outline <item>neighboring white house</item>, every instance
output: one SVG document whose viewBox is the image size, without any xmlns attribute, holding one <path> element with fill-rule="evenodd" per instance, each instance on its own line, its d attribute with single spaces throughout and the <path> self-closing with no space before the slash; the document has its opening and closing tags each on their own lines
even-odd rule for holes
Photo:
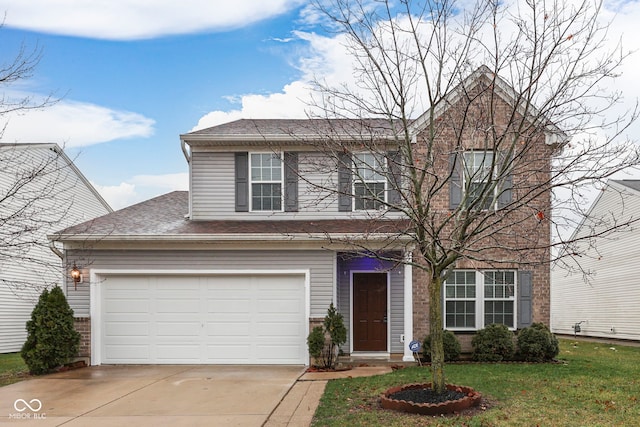
<svg viewBox="0 0 640 427">
<path fill-rule="evenodd" d="M 607 338 L 640 340 L 640 264 L 638 260 L 638 250 L 640 241 L 640 180 L 610 180 L 594 202 L 587 217 L 574 233 L 575 238 L 585 235 L 595 235 L 594 230 L 616 224 L 634 221 L 628 226 L 608 235 L 594 239 L 586 239 L 577 243 L 583 248 L 587 248 L 587 254 L 574 261 L 569 258 L 564 260 L 575 271 L 571 273 L 557 264 L 552 268 L 551 297 L 552 329 L 554 333 Z"/>
<path fill-rule="evenodd" d="M 25 326 L 42 289 L 63 282 L 61 253 L 51 246 L 46 235 L 58 229 L 80 223 L 111 212 L 111 208 L 57 144 L 0 144 L 0 246 L 0 354 L 19 351 L 26 338 Z"/>
</svg>

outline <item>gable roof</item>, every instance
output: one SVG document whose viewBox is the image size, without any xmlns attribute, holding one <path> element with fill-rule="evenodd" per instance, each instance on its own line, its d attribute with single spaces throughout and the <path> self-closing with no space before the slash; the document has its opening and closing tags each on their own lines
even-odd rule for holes
<svg viewBox="0 0 640 427">
<path fill-rule="evenodd" d="M 438 117 L 459 100 L 467 93 L 483 82 L 491 86 L 495 94 L 519 113 L 534 122 L 539 122 L 545 118 L 540 116 L 537 108 L 531 104 L 527 105 L 519 101 L 519 97 L 515 89 L 502 78 L 485 65 L 482 65 L 468 76 L 451 91 L 444 96 L 439 103 L 432 107 L 434 116 Z M 545 129 L 546 142 L 549 145 L 567 142 L 568 137 L 564 132 L 553 123 L 548 121 L 544 121 L 543 125 Z M 429 121 L 429 118 L 432 111 L 429 109 L 412 122 L 412 134 L 416 135 L 424 129 Z"/>
<path fill-rule="evenodd" d="M 58 144 L 52 143 L 0 143 L 0 150 L 28 150 L 32 151 L 37 150 L 49 150 L 54 153 L 65 162 L 68 167 L 92 194 L 101 205 L 109 212 L 113 212 L 112 208 L 105 200 L 69 157 L 65 153 L 63 149 Z"/>
<path fill-rule="evenodd" d="M 345 220 L 224 220 L 196 221 L 187 219 L 188 207 L 188 191 L 174 191 L 66 229 L 48 236 L 50 240 L 66 242 L 79 241 L 168 241 L 187 242 L 258 241 L 325 240 L 332 235 L 369 235 L 373 237 L 391 233 L 396 234 L 407 229 L 407 223 L 402 220 L 349 219 Z"/>
</svg>

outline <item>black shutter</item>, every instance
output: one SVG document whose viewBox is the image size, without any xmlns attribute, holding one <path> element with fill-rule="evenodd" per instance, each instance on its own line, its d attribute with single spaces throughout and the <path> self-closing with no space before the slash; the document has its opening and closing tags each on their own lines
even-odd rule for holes
<svg viewBox="0 0 640 427">
<path fill-rule="evenodd" d="M 249 202 L 248 198 L 249 194 L 249 183 L 248 156 L 248 152 L 239 152 L 235 154 L 235 212 L 249 212 Z"/>
<path fill-rule="evenodd" d="M 512 175 L 513 174 L 509 173 L 501 179 L 500 185 L 498 189 L 499 193 L 498 200 L 498 208 L 501 209 L 509 205 L 512 201 L 512 194 L 513 180 Z M 505 154 L 501 153 L 499 167 L 502 168 L 508 159 Z"/>
<path fill-rule="evenodd" d="M 284 169 L 285 179 L 284 189 L 285 201 L 285 212 L 298 212 L 298 153 L 286 152 L 284 154 L 284 163 L 285 171 Z"/>
<path fill-rule="evenodd" d="M 450 209 L 454 209 L 458 208 L 462 201 L 463 196 L 462 179 L 462 160 L 461 155 L 459 158 L 457 153 L 451 153 L 449 159 L 451 173 L 449 187 L 449 192 L 450 200 L 449 198 Z"/>
<path fill-rule="evenodd" d="M 532 323 L 532 272 L 528 271 L 518 271 L 518 291 L 517 295 L 518 307 L 518 315 L 517 328 L 519 329 L 530 326 Z"/>
<path fill-rule="evenodd" d="M 401 175 L 401 160 L 399 152 L 389 152 L 387 155 L 388 168 L 389 170 L 388 183 L 387 202 L 392 210 L 400 210 L 399 208 L 401 201 L 401 195 L 400 191 L 402 178 Z"/>
<path fill-rule="evenodd" d="M 340 153 L 338 156 L 338 210 L 341 212 L 352 212 L 352 166 L 351 155 L 347 153 Z"/>
</svg>

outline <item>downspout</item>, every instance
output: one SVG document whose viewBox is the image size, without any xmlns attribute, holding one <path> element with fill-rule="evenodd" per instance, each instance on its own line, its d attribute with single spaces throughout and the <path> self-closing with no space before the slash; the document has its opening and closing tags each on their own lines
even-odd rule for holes
<svg viewBox="0 0 640 427">
<path fill-rule="evenodd" d="M 181 148 L 185 158 L 188 164 L 190 164 L 191 158 L 191 157 L 186 147 L 186 143 L 185 141 L 181 139 Z"/>
<path fill-rule="evenodd" d="M 186 146 L 186 141 L 183 139 L 181 139 L 181 148 L 184 156 L 188 164 L 189 170 L 189 186 L 188 205 L 188 209 L 187 219 L 192 218 L 192 191 L 191 187 L 192 183 L 191 174 L 191 156 Z"/>
<path fill-rule="evenodd" d="M 49 246 L 52 252 L 56 254 L 61 260 L 64 260 L 64 255 L 62 251 L 61 251 L 56 247 L 55 246 L 55 241 L 51 240 L 50 239 Z"/>
</svg>

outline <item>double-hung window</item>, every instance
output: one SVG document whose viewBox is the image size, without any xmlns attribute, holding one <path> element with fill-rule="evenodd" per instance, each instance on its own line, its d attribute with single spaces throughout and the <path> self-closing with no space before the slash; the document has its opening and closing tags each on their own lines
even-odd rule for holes
<svg viewBox="0 0 640 427">
<path fill-rule="evenodd" d="M 283 187 L 283 170 L 281 156 L 274 153 L 250 153 L 250 169 L 251 211 L 282 211 Z"/>
<path fill-rule="evenodd" d="M 476 329 L 476 273 L 473 271 L 455 271 L 450 274 L 445 283 L 445 328 L 452 329 Z"/>
<path fill-rule="evenodd" d="M 467 207 L 473 205 L 477 209 L 486 210 L 495 208 L 497 188 L 494 187 L 491 191 L 487 191 L 491 185 L 494 178 L 493 167 L 494 169 L 494 152 L 490 151 L 469 151 L 464 153 L 464 187 L 468 193 L 465 198 Z"/>
<path fill-rule="evenodd" d="M 358 153 L 353 155 L 354 167 L 353 187 L 354 203 L 354 210 L 374 210 L 379 209 L 385 206 L 387 189 L 387 179 L 384 173 L 386 166 L 384 157 L 376 155 L 372 153 Z"/>
<path fill-rule="evenodd" d="M 515 279 L 515 275 L 514 271 L 486 271 L 484 274 L 484 324 L 499 323 L 504 324 L 510 327 L 514 327 L 515 313 L 514 315 Z"/>
<path fill-rule="evenodd" d="M 515 304 L 516 272 L 512 270 L 489 270 L 483 271 L 457 270 L 450 273 L 444 284 L 444 328 L 454 330 L 474 330 L 481 329 L 492 323 L 504 324 L 512 329 L 516 327 Z"/>
</svg>

